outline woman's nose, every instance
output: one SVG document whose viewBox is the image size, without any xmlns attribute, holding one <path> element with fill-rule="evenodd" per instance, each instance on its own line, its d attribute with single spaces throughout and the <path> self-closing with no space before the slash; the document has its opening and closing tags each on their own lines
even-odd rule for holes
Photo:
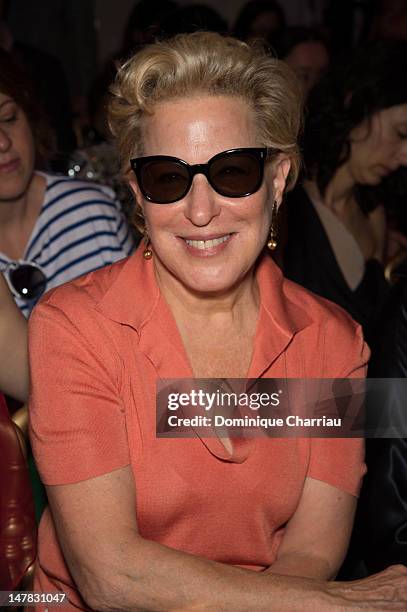
<svg viewBox="0 0 407 612">
<path fill-rule="evenodd" d="M 1 152 L 5 152 L 10 148 L 11 144 L 11 139 L 7 132 L 4 128 L 0 127 L 0 150 Z"/>
<path fill-rule="evenodd" d="M 210 223 L 212 219 L 220 214 L 221 207 L 218 195 L 210 185 L 205 176 L 201 175 L 196 175 L 193 180 L 192 186 L 185 199 L 185 215 L 195 226 L 202 227 L 206 226 Z"/>
</svg>

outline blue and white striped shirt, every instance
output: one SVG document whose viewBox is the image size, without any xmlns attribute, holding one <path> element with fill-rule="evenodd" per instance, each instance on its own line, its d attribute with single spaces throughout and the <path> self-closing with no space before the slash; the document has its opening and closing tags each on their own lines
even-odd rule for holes
<svg viewBox="0 0 407 612">
<path fill-rule="evenodd" d="M 130 254 L 135 245 L 133 237 L 110 188 L 96 184 L 66 177 L 41 173 L 47 182 L 44 202 L 39 216 L 34 226 L 23 257 L 25 261 L 35 262 L 42 268 L 47 278 L 47 290 L 101 267 L 114 262 Z M 16 298 L 16 303 L 27 317 L 35 303 Z M 0 270 L 3 271 L 12 260 L 0 251 Z"/>
</svg>

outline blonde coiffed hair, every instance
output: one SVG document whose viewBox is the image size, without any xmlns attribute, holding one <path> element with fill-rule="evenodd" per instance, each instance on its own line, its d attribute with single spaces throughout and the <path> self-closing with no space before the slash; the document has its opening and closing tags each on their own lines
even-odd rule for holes
<svg viewBox="0 0 407 612">
<path fill-rule="evenodd" d="M 246 100 L 254 111 L 258 130 L 259 146 L 271 147 L 287 153 L 291 160 L 291 167 L 287 182 L 287 190 L 292 188 L 296 181 L 300 165 L 300 157 L 297 141 L 301 123 L 301 95 L 296 77 L 285 63 L 268 55 L 263 48 L 250 46 L 236 39 L 209 32 L 197 32 L 190 34 L 180 34 L 171 39 L 149 45 L 129 59 L 120 67 L 111 91 L 112 95 L 109 106 L 109 125 L 117 145 L 123 175 L 128 175 L 130 159 L 143 154 L 142 124 L 144 115 L 153 114 L 155 103 L 199 95 L 218 95 L 237 96 Z"/>
</svg>

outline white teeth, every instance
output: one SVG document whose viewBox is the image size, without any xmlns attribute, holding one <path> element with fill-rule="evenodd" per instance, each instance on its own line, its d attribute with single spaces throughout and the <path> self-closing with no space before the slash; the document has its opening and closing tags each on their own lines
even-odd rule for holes
<svg viewBox="0 0 407 612">
<path fill-rule="evenodd" d="M 191 246 L 198 249 L 202 250 L 211 248 L 223 243 L 224 242 L 229 239 L 230 235 L 231 234 L 218 238 L 210 240 L 190 240 L 186 239 L 186 243 Z"/>
</svg>

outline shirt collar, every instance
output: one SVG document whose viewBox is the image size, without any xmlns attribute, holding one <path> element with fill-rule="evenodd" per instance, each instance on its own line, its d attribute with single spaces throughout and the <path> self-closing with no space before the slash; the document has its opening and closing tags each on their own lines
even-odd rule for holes
<svg viewBox="0 0 407 612">
<path fill-rule="evenodd" d="M 112 277 L 110 286 L 97 305 L 96 309 L 110 319 L 118 323 L 128 325 L 136 330 L 140 337 L 139 349 L 153 362 L 158 376 L 162 379 L 183 378 L 193 378 L 192 370 L 174 319 L 168 306 L 161 296 L 155 277 L 153 260 L 144 260 L 143 255 L 143 244 L 131 257 L 110 268 L 116 275 Z M 249 379 L 256 379 L 262 376 L 287 347 L 296 333 L 310 324 L 311 320 L 303 309 L 287 297 L 285 290 L 286 283 L 279 269 L 267 253 L 258 262 L 256 273 L 261 295 L 261 306 L 257 325 L 253 356 L 248 375 Z M 240 463 L 246 460 L 253 447 L 253 440 L 235 439 L 233 456 L 229 454 L 217 438 L 202 438 L 196 429 L 196 433 L 211 454 L 222 460 Z"/>
<path fill-rule="evenodd" d="M 139 350 L 146 355 L 153 364 L 160 379 L 181 378 L 193 378 L 193 373 L 174 318 L 166 302 L 161 295 L 155 276 L 153 260 L 146 260 L 143 256 L 144 247 L 142 243 L 133 255 L 119 264 L 119 269 L 109 288 L 95 308 L 108 318 L 120 324 L 129 326 L 135 330 L 139 337 Z"/>
<path fill-rule="evenodd" d="M 253 355 L 248 375 L 248 379 L 256 379 L 262 376 L 278 358 L 288 346 L 296 333 L 309 326 L 312 320 L 304 309 L 289 298 L 287 291 L 291 282 L 284 279 L 281 271 L 266 251 L 258 262 L 256 276 L 260 290 L 261 304 L 257 326 Z"/>
<path fill-rule="evenodd" d="M 287 294 L 289 287 L 292 283 L 283 277 L 281 270 L 275 263 L 267 252 L 260 259 L 257 268 L 256 277 L 259 285 L 261 297 L 261 304 L 267 315 L 272 321 L 281 334 L 291 336 L 309 325 L 312 321 L 306 311 L 299 305 L 291 300 Z"/>
<path fill-rule="evenodd" d="M 164 329 L 171 335 L 175 328 L 175 322 L 159 291 L 155 276 L 153 259 L 145 260 L 143 256 L 144 247 L 142 243 L 132 256 L 118 263 L 116 274 L 111 280 L 111 284 L 96 306 L 97 310 L 113 321 L 133 327 L 140 336 L 142 330 L 149 322 Z M 264 253 L 257 264 L 256 275 L 260 291 L 261 301 L 252 365 L 249 378 L 258 378 L 260 371 L 278 357 L 291 340 L 295 334 L 311 324 L 312 320 L 305 310 L 287 295 L 291 282 L 283 278 L 281 271 L 268 254 Z"/>
<path fill-rule="evenodd" d="M 110 286 L 104 293 L 95 308 L 109 319 L 121 324 L 128 325 L 136 330 L 139 335 L 142 329 L 150 319 L 160 299 L 160 292 L 154 276 L 153 260 L 147 260 L 143 258 L 144 245 L 142 242 L 133 255 L 115 264 L 110 268 L 116 272 L 111 281 Z"/>
</svg>

